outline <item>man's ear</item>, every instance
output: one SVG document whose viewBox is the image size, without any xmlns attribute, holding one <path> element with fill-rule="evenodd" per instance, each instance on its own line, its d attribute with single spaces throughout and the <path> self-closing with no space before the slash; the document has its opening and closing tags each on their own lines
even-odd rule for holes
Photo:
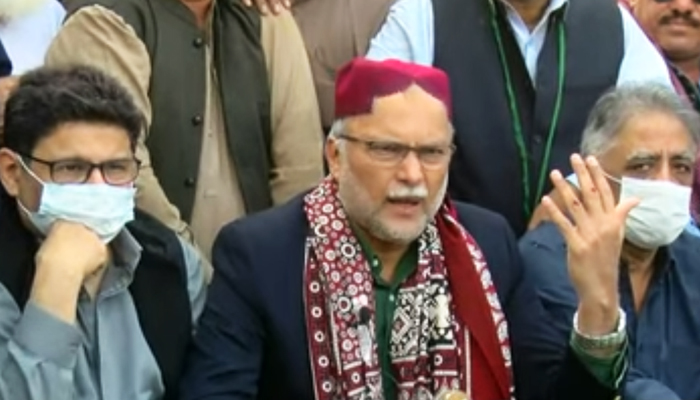
<svg viewBox="0 0 700 400">
<path fill-rule="evenodd" d="M 18 162 L 16 154 L 7 148 L 0 148 L 0 181 L 9 195 L 13 197 L 17 196 L 19 192 L 19 183 L 22 167 Z"/>
<path fill-rule="evenodd" d="M 325 146 L 325 155 L 330 173 L 333 178 L 338 179 L 339 175 L 342 154 L 341 153 L 343 144 L 336 138 L 329 136 L 326 141 Z"/>
</svg>

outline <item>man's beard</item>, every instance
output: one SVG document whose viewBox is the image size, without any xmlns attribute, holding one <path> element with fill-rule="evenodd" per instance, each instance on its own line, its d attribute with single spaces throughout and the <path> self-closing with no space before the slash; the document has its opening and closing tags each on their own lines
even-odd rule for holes
<svg viewBox="0 0 700 400">
<path fill-rule="evenodd" d="M 348 217 L 368 231 L 375 238 L 386 242 L 400 244 L 407 244 L 417 239 L 438 211 L 444 199 L 447 187 L 447 177 L 431 203 L 425 205 L 424 214 L 421 221 L 417 221 L 411 229 L 403 229 L 399 230 L 381 220 L 379 214 L 381 210 L 381 204 L 373 204 L 369 194 L 360 181 L 345 164 L 345 171 L 338 180 L 339 190 L 339 197 Z"/>
<path fill-rule="evenodd" d="M 31 14 L 50 1 L 58 1 L 56 0 L 0 0 L 0 22 L 6 22 L 11 21 Z"/>
</svg>

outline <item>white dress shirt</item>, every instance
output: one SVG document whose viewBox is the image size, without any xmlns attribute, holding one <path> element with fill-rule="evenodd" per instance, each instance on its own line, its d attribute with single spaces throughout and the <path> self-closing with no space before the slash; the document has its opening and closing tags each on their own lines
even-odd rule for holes
<svg viewBox="0 0 700 400">
<path fill-rule="evenodd" d="M 13 65 L 12 75 L 19 75 L 44 64 L 44 57 L 51 42 L 61 27 L 66 14 L 62 5 L 56 0 L 47 0 L 43 5 L 27 15 L 13 19 L 5 23 L 0 24 L 0 38 Z"/>
<path fill-rule="evenodd" d="M 434 56 L 434 19 L 432 0 L 397 0 L 389 11 L 386 22 L 371 42 L 367 58 L 378 60 L 393 58 L 425 65 L 432 65 Z M 620 6 L 624 35 L 624 55 L 619 69 L 617 85 L 627 82 L 638 81 L 655 81 L 673 88 L 673 86 L 665 60 L 638 25 L 632 16 L 624 7 Z M 568 0 L 551 0 L 541 20 L 534 29 L 530 30 L 523 20 L 511 5 L 502 0 L 506 7 L 507 17 L 522 54 L 530 77 L 536 83 L 536 64 L 546 38 L 548 20 L 552 13 L 566 4 Z"/>
</svg>

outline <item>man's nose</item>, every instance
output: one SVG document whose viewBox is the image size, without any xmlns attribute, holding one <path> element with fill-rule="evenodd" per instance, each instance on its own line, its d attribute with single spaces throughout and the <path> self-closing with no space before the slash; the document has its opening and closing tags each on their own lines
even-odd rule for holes
<svg viewBox="0 0 700 400">
<path fill-rule="evenodd" d="M 422 183 L 424 179 L 424 173 L 422 164 L 419 158 L 415 152 L 412 151 L 408 153 L 399 166 L 398 174 L 397 178 L 401 181 L 411 185 L 417 185 Z"/>
<path fill-rule="evenodd" d="M 91 171 L 89 173 L 86 183 L 95 184 L 102 184 L 106 183 L 106 181 L 102 172 L 100 168 L 98 167 L 93 167 Z"/>
<path fill-rule="evenodd" d="M 678 12 L 685 13 L 690 13 L 697 9 L 698 5 L 694 0 L 672 0 L 670 3 L 671 8 Z"/>
</svg>

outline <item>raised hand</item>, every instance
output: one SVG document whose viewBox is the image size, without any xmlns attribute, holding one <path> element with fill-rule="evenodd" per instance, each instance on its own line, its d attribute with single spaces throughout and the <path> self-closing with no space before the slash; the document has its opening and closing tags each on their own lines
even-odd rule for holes
<svg viewBox="0 0 700 400">
<path fill-rule="evenodd" d="M 595 158 L 589 156 L 585 161 L 578 155 L 572 155 L 571 164 L 578 178 L 580 192 L 578 196 L 559 171 L 553 171 L 551 176 L 556 192 L 563 201 L 563 210 L 548 196 L 543 197 L 542 203 L 551 220 L 555 223 L 567 242 L 567 261 L 570 278 L 577 292 L 580 301 L 579 308 L 579 328 L 583 334 L 595 336 L 607 334 L 614 330 L 618 319 L 619 299 L 618 287 L 619 265 L 625 231 L 625 222 L 629 212 L 639 203 L 639 199 L 625 199 L 617 204 L 614 198 L 604 172 Z"/>
</svg>

